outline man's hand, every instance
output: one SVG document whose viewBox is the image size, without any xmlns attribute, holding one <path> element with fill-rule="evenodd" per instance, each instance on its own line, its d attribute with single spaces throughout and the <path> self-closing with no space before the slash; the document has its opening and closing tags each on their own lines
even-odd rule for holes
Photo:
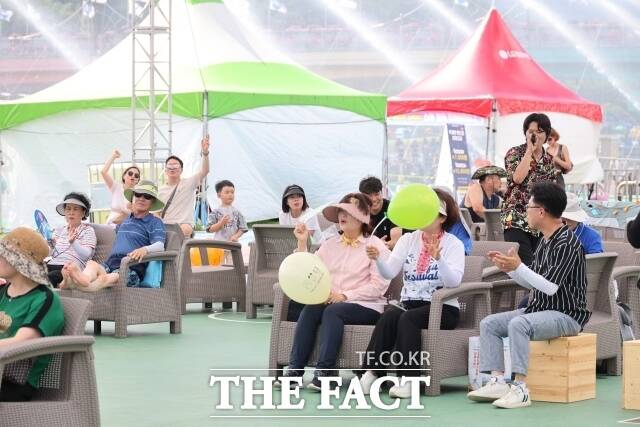
<svg viewBox="0 0 640 427">
<path fill-rule="evenodd" d="M 210 142 L 209 141 L 209 135 L 207 135 L 202 139 L 201 144 L 201 150 L 203 154 L 204 155 L 208 155 L 209 151 Z"/>
<path fill-rule="evenodd" d="M 129 253 L 128 256 L 135 261 L 139 262 L 148 252 L 146 248 L 142 247 L 135 250 Z"/>
<path fill-rule="evenodd" d="M 239 236 L 233 235 L 229 238 L 230 243 L 231 242 L 238 242 Z"/>
<path fill-rule="evenodd" d="M 516 270 L 522 262 L 515 249 L 510 247 L 506 255 L 498 251 L 492 251 L 488 252 L 487 256 L 494 264 L 497 267 L 502 271 L 506 273 Z"/>
<path fill-rule="evenodd" d="M 347 300 L 347 298 L 344 294 L 338 293 L 331 291 L 326 303 L 331 304 L 343 302 Z"/>
</svg>

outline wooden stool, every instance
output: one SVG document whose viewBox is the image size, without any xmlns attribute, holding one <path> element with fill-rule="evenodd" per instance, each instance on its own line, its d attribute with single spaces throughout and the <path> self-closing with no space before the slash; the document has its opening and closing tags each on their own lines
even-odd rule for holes
<svg viewBox="0 0 640 427">
<path fill-rule="evenodd" d="M 571 402 L 595 398 L 596 394 L 595 386 L 596 380 L 596 334 L 582 333 L 577 336 L 559 338 L 543 341 L 531 341 L 528 372 L 526 381 L 532 400 L 552 402 Z"/>
<path fill-rule="evenodd" d="M 631 409 L 640 410 L 640 340 L 628 341 L 623 342 L 623 384 L 622 397 L 624 409 Z"/>
</svg>

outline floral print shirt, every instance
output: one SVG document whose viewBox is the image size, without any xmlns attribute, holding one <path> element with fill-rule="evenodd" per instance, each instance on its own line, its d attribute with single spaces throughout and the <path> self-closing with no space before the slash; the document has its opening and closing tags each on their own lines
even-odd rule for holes
<svg viewBox="0 0 640 427">
<path fill-rule="evenodd" d="M 505 168 L 508 174 L 507 183 L 507 189 L 502 207 L 501 218 L 504 229 L 517 228 L 531 234 L 536 234 L 538 233 L 530 228 L 527 219 L 527 205 L 531 195 L 531 189 L 533 185 L 539 182 L 548 181 L 556 182 L 557 178 L 556 171 L 552 158 L 543 148 L 543 153 L 542 158 L 538 161 L 534 158 L 532 158 L 528 175 L 521 184 L 516 184 L 513 180 L 513 175 L 521 160 L 525 154 L 527 147 L 527 143 L 513 147 L 506 153 L 505 160 Z"/>
</svg>

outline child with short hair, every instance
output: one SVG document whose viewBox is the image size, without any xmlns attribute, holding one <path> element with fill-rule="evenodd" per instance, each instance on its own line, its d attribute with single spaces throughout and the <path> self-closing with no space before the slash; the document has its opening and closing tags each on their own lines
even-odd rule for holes
<svg viewBox="0 0 640 427">
<path fill-rule="evenodd" d="M 207 231 L 211 233 L 215 233 L 214 238 L 218 240 L 237 242 L 242 235 L 248 230 L 245 219 L 241 212 L 232 205 L 235 198 L 235 188 L 233 183 L 228 180 L 222 180 L 215 184 L 215 189 L 220 201 L 220 206 L 212 210 L 208 217 Z"/>
</svg>

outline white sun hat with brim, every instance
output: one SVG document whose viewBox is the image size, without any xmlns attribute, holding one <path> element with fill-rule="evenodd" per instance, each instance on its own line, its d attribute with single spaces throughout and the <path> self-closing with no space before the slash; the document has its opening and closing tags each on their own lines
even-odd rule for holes
<svg viewBox="0 0 640 427">
<path fill-rule="evenodd" d="M 589 218 L 587 213 L 581 208 L 578 197 L 573 193 L 567 192 L 567 206 L 562 214 L 562 218 L 577 222 L 585 222 Z"/>
</svg>

